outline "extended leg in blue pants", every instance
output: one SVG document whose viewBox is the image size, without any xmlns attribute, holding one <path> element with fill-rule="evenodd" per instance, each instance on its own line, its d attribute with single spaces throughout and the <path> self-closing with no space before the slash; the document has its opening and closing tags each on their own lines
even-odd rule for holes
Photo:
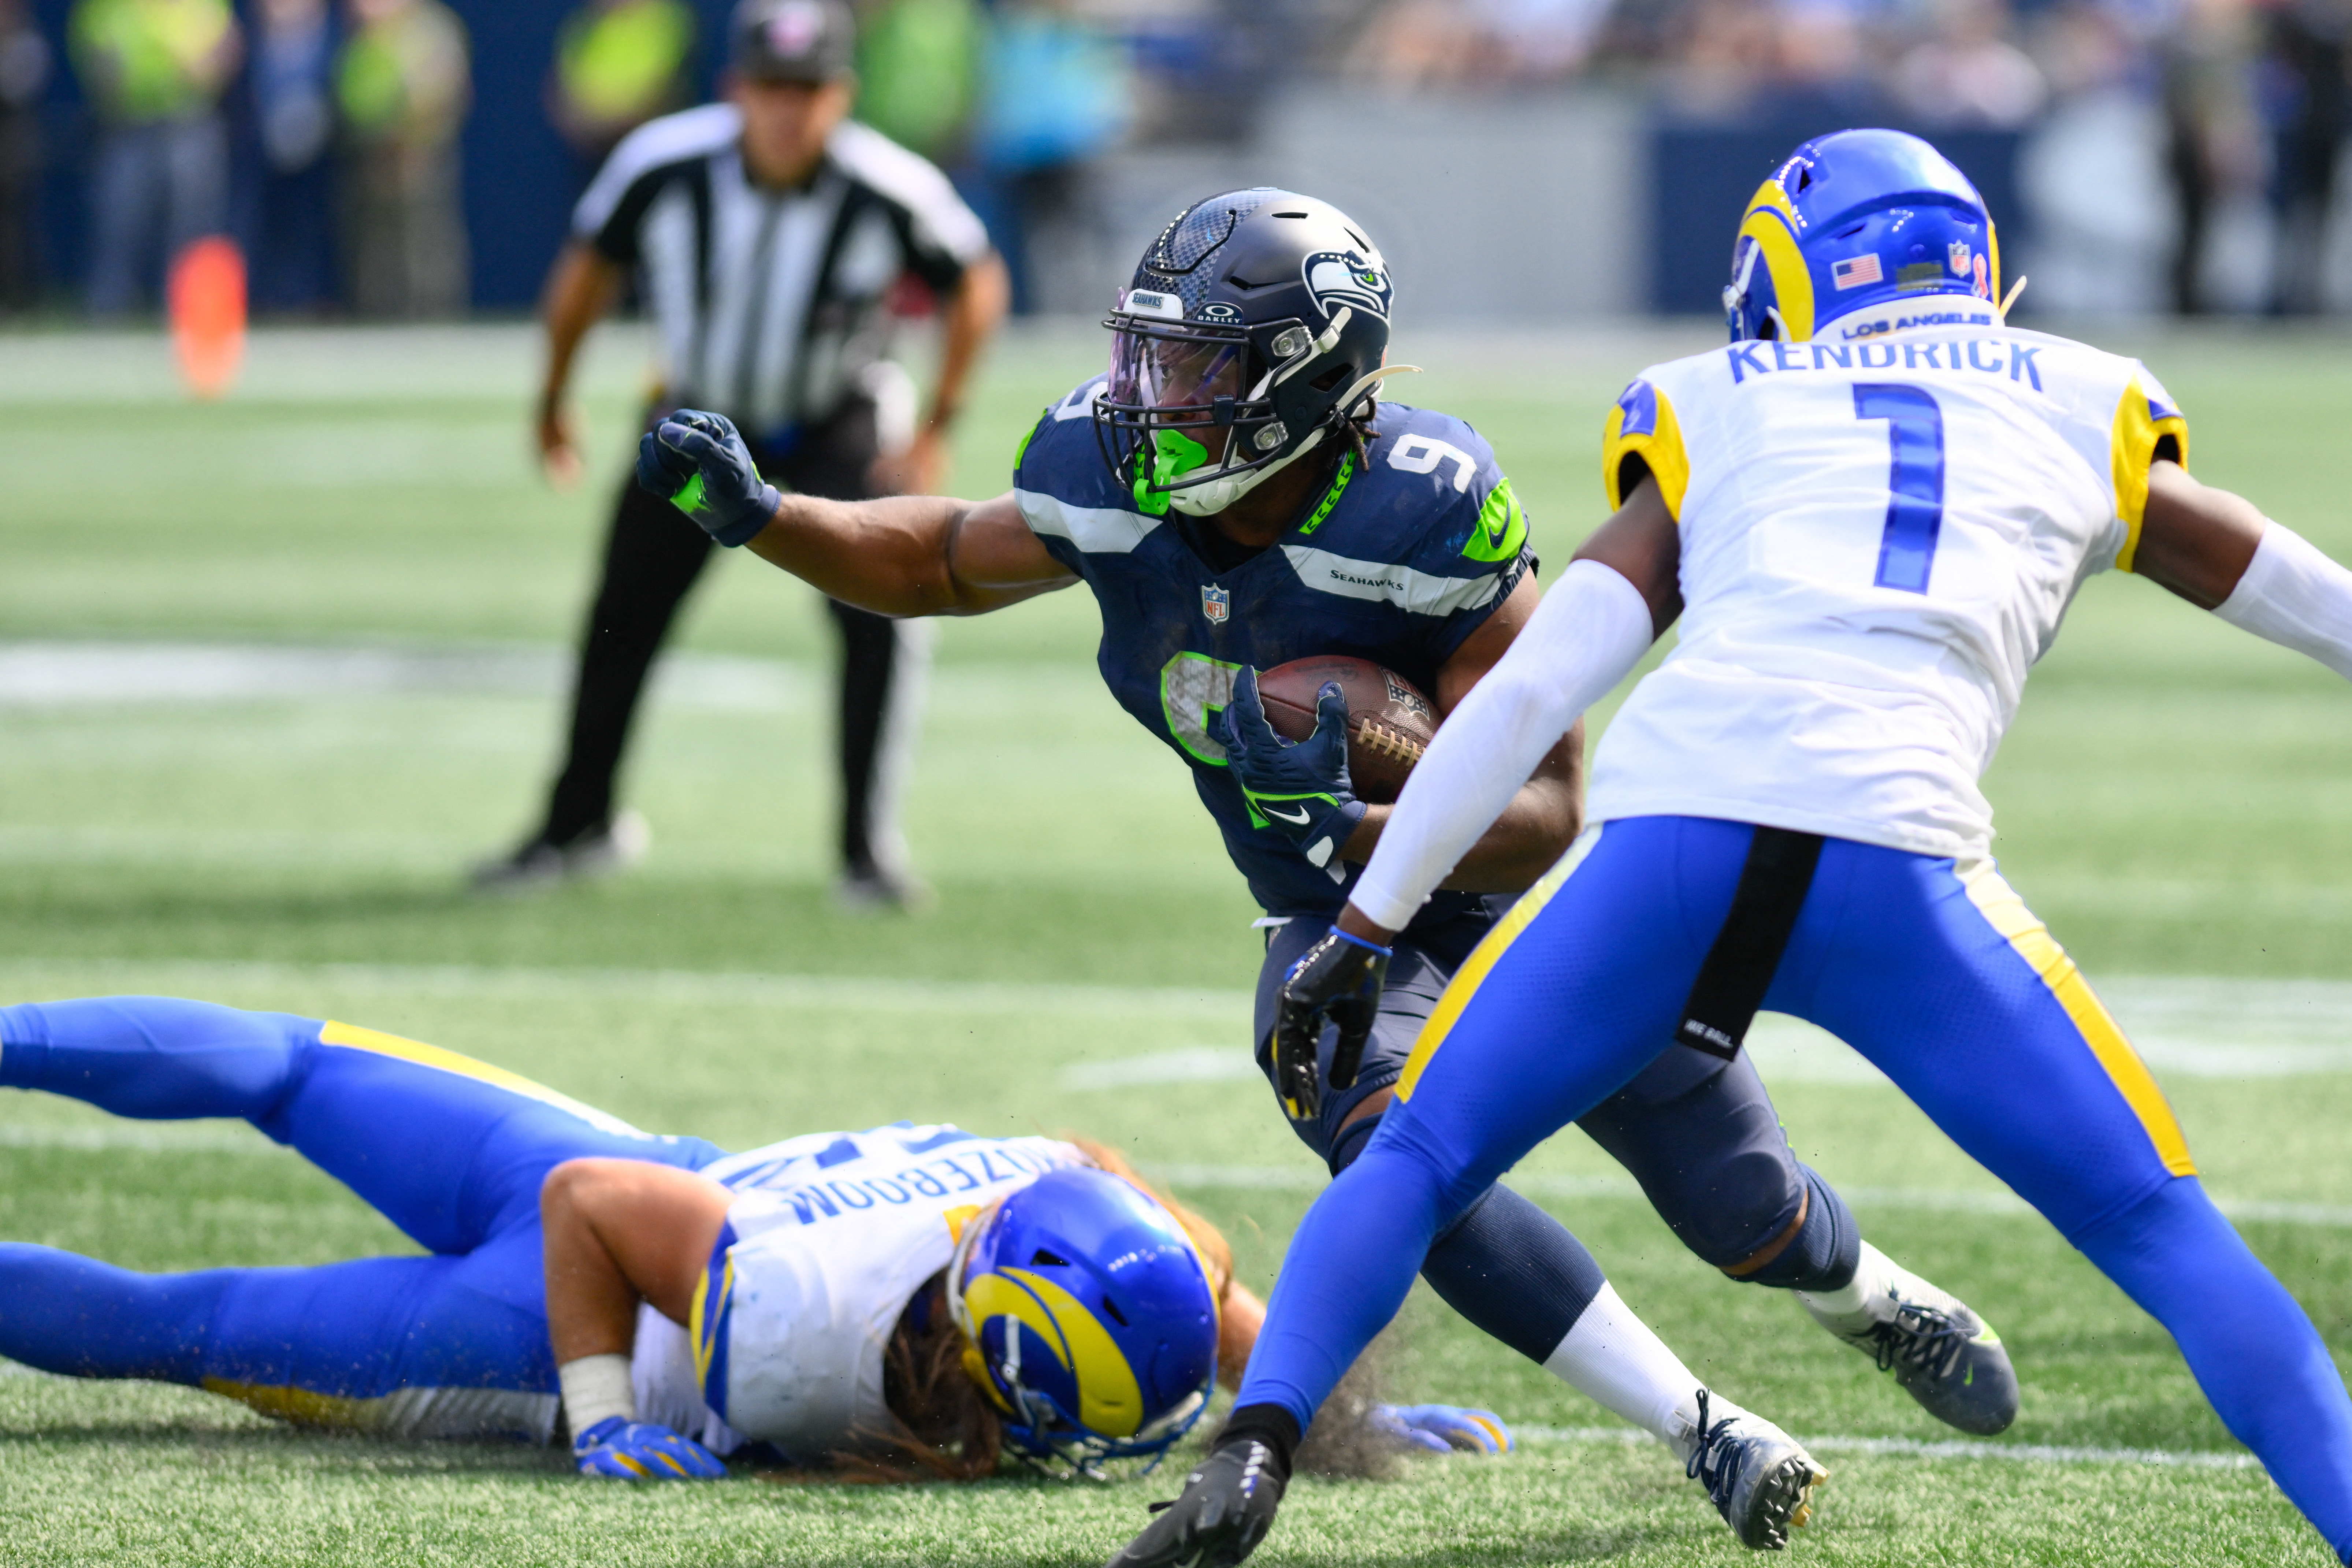
<svg viewBox="0 0 2352 1568">
<path fill-rule="evenodd" d="M 2170 1331 L 2221 1419 L 2345 1560 L 2352 1563 L 2352 1400 L 2311 1321 L 2203 1194 L 2178 1126 L 2153 1079 L 2061 949 L 1988 864 L 1974 867 L 1832 838 L 1764 1005 L 1818 1023 L 1867 1057 L 1969 1153 L 2011 1186 Z M 1339 1377 L 1401 1304 L 1432 1236 L 1536 1144 L 1612 1094 L 1661 1050 L 1731 900 L 1753 832 L 1745 824 L 1658 816 L 1613 822 L 1591 835 L 1528 895 L 1455 977 L 1400 1080 L 1400 1100 L 1362 1156 L 1318 1199 L 1288 1252 L 1238 1404 L 1282 1405 L 1304 1427 Z"/>
<path fill-rule="evenodd" d="M 548 1169 L 571 1157 L 617 1155 L 698 1168 L 720 1153 L 703 1141 L 655 1138 L 519 1077 L 454 1053 L 345 1025 L 166 998 L 119 997 L 0 1008 L 0 1086 L 67 1094 L 122 1116 L 145 1119 L 241 1118 L 341 1181 L 431 1254 L 300 1268 L 228 1268 L 151 1277 L 39 1246 L 0 1244 L 0 1355 L 57 1373 L 155 1380 L 201 1386 L 285 1418 L 415 1436 L 509 1436 L 545 1442 L 558 1405 L 545 1315 L 537 1194 Z"/>
</svg>

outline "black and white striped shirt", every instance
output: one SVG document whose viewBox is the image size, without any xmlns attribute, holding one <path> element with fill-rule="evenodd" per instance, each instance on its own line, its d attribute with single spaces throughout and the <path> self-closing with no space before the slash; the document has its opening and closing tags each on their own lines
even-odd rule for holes
<svg viewBox="0 0 2352 1568">
<path fill-rule="evenodd" d="M 614 264 L 639 269 L 643 296 L 657 327 L 667 400 L 727 413 L 756 444 L 772 444 L 835 414 L 889 347 L 886 297 L 899 275 L 910 271 L 943 294 L 989 249 L 984 227 L 935 166 L 862 124 L 845 121 L 831 135 L 817 172 L 803 189 L 770 191 L 749 181 L 739 151 L 740 112 L 723 102 L 665 116 L 638 128 L 618 145 L 574 210 L 573 234 Z"/>
</svg>

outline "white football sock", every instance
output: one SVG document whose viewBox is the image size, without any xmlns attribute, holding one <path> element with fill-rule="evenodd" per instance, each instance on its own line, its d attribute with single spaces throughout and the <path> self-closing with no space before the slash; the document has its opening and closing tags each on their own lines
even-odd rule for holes
<svg viewBox="0 0 2352 1568">
<path fill-rule="evenodd" d="M 1686 1458 L 1697 1416 L 1696 1394 L 1700 1382 L 1668 1347 L 1622 1303 L 1611 1284 L 1605 1283 L 1543 1364 L 1546 1370 L 1606 1408 L 1645 1429 Z"/>
<path fill-rule="evenodd" d="M 1847 1286 L 1834 1290 L 1792 1292 L 1816 1317 L 1837 1326 L 1859 1328 L 1893 1317 L 1886 1284 L 1894 1268 L 1890 1259 L 1865 1240 L 1860 1244 L 1860 1255 L 1855 1273 Z"/>
<path fill-rule="evenodd" d="M 574 1438 L 602 1421 L 615 1415 L 633 1423 L 636 1418 L 632 1357 L 621 1353 L 604 1353 L 577 1358 L 563 1363 L 557 1369 L 567 1421 Z"/>
</svg>

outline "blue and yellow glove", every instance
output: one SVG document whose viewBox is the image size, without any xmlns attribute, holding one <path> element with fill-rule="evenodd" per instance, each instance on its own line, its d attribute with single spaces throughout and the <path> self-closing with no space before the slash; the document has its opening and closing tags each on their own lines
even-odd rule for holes
<svg viewBox="0 0 2352 1568">
<path fill-rule="evenodd" d="M 1230 773 L 1243 790 L 1255 826 L 1279 827 L 1315 866 L 1338 873 L 1334 859 L 1369 808 L 1353 795 L 1347 763 L 1348 709 L 1339 683 L 1328 683 L 1318 691 L 1317 729 L 1308 741 L 1295 743 L 1276 733 L 1266 721 L 1254 668 L 1244 667 L 1236 678 L 1229 702 L 1217 718 L 1211 735 L 1225 747 Z"/>
<path fill-rule="evenodd" d="M 703 1446 L 665 1426 L 653 1423 L 633 1422 L 617 1415 L 606 1417 L 576 1436 L 572 1447 L 577 1468 L 582 1475 L 625 1479 L 722 1479 L 728 1474 L 724 1465 Z"/>
<path fill-rule="evenodd" d="M 1509 1428 L 1496 1415 L 1484 1410 L 1433 1404 L 1412 1405 L 1381 1405 L 1374 1406 L 1370 1418 L 1372 1427 L 1412 1447 L 1440 1453 L 1465 1452 L 1493 1456 L 1510 1453 L 1516 1445 Z"/>
<path fill-rule="evenodd" d="M 738 430 L 724 416 L 682 408 L 668 415 L 642 437 L 635 475 L 640 488 L 674 503 L 722 546 L 734 547 L 746 543 L 762 531 L 781 503 L 782 492 L 763 479 Z"/>
</svg>

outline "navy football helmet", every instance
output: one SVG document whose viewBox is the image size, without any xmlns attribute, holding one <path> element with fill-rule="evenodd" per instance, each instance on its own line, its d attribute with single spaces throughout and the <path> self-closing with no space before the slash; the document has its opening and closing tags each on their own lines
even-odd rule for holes
<svg viewBox="0 0 2352 1568">
<path fill-rule="evenodd" d="M 1989 212 L 1971 182 L 1931 144 L 1916 136 L 1883 128 L 1843 131 L 1803 142 L 1752 196 L 1736 237 L 1730 281 L 1722 294 L 1731 340 L 1810 339 L 1832 320 L 1888 300 L 1932 295 L 1966 295 L 2000 309 L 2000 270 L 1997 235 Z"/>
<path fill-rule="evenodd" d="M 1162 1455 L 1204 1413 L 1215 1372 L 1219 1307 L 1206 1265 L 1174 1215 L 1148 1193 L 1120 1177 L 1093 1168 L 1062 1168 L 1051 1172 L 964 1226 L 948 1272 L 950 1310 L 966 1340 L 965 1370 L 998 1408 L 1011 1447 L 1035 1460 L 1057 1456 L 1081 1471 L 1094 1471 L 1102 1460 Z"/>
<path fill-rule="evenodd" d="M 1115 333 L 1110 378 L 1093 412 L 1106 462 L 1146 512 L 1209 515 L 1222 510 L 1370 408 L 1388 342 L 1391 289 L 1381 255 L 1359 227 L 1330 205 L 1285 190 L 1263 187 L 1215 195 L 1183 210 L 1153 242 L 1104 324 Z"/>
</svg>

